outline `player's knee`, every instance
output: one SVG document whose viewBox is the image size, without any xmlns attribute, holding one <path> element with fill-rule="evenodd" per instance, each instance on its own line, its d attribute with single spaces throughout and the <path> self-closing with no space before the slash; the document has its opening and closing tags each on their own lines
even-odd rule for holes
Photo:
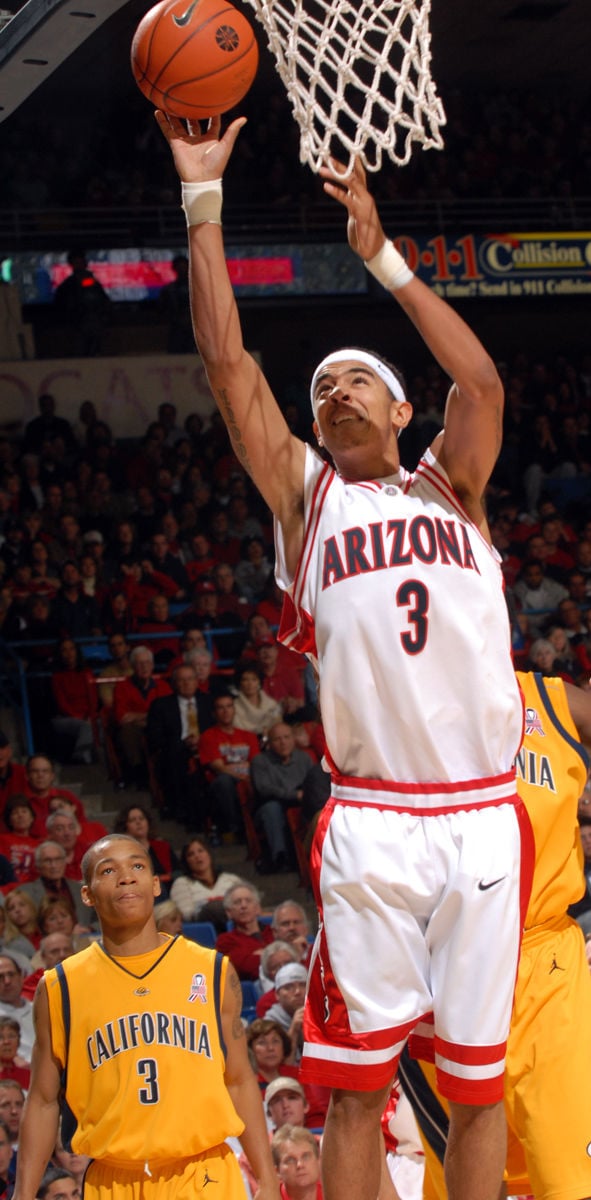
<svg viewBox="0 0 591 1200">
<path fill-rule="evenodd" d="M 333 1090 L 329 1111 L 330 1119 L 342 1129 L 350 1129 L 359 1131 L 360 1127 L 371 1128 L 378 1125 L 390 1091 L 390 1086 L 370 1092 L 365 1091 L 361 1092 L 337 1089 Z"/>
<path fill-rule="evenodd" d="M 449 1101 L 450 1113 L 450 1127 L 460 1130 L 469 1126 L 493 1124 L 499 1121 L 505 1121 L 503 1100 L 494 1103 L 481 1105 L 471 1104 L 465 1104 Z"/>
</svg>

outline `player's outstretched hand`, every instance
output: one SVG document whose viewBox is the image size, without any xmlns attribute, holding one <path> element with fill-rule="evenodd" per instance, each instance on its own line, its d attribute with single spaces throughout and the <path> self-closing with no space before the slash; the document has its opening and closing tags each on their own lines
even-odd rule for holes
<svg viewBox="0 0 591 1200">
<path fill-rule="evenodd" d="M 385 240 L 385 236 L 374 201 L 367 188 L 365 171 L 359 159 L 355 160 L 352 170 L 349 174 L 345 174 L 345 165 L 330 157 L 328 166 L 321 168 L 319 173 L 324 180 L 324 191 L 334 198 L 346 208 L 348 213 L 347 234 L 350 247 L 365 261 L 371 259 L 381 248 Z"/>
<path fill-rule="evenodd" d="M 229 125 L 220 138 L 221 116 L 211 118 L 205 131 L 201 129 L 199 122 L 185 122 L 161 110 L 156 110 L 155 115 L 158 125 L 171 148 L 176 168 L 180 177 L 183 182 L 202 182 L 221 178 L 240 130 L 246 122 L 246 117 L 237 118 Z"/>
</svg>

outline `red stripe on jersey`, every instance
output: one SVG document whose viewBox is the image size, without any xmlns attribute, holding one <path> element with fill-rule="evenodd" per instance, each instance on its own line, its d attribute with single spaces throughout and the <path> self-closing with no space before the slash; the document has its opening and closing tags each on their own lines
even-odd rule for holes
<svg viewBox="0 0 591 1200">
<path fill-rule="evenodd" d="M 317 657 L 317 650 L 315 640 L 315 627 L 312 617 L 304 610 L 297 611 L 291 597 L 288 593 L 284 593 L 278 636 L 279 641 L 290 648 L 301 653 L 309 653 Z"/>
<path fill-rule="evenodd" d="M 337 776 L 336 782 L 341 786 L 361 787 L 365 790 L 373 790 L 398 791 L 413 794 L 417 792 L 423 792 L 428 793 L 465 791 L 490 787 L 495 785 L 504 786 L 515 778 L 514 770 L 497 776 L 485 777 L 480 779 L 446 783 L 421 783 L 366 779 L 355 777 Z"/>
<path fill-rule="evenodd" d="M 429 484 L 452 504 L 458 514 L 466 520 L 490 553 L 494 555 L 493 549 L 465 508 L 448 480 L 440 474 L 441 468 L 422 460 L 417 467 L 415 478 L 422 477 L 428 480 Z"/>
<path fill-rule="evenodd" d="M 304 534 L 304 541 L 294 578 L 293 593 L 295 606 L 299 610 L 309 564 L 313 551 L 317 535 L 318 527 L 327 494 L 335 478 L 335 471 L 327 465 L 320 475 L 314 489 L 310 511 L 310 519 Z"/>
</svg>

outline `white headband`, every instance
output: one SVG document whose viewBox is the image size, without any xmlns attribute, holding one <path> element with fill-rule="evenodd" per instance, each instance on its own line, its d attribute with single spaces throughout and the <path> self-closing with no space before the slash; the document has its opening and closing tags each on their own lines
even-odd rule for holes
<svg viewBox="0 0 591 1200">
<path fill-rule="evenodd" d="M 400 383 L 390 368 L 374 355 L 364 350 L 352 349 L 344 349 L 332 353 L 326 356 L 314 371 L 310 391 L 312 407 L 315 412 L 315 391 L 317 382 L 320 375 L 330 364 L 348 361 L 363 363 L 371 368 L 381 378 L 397 401 L 402 403 L 406 401 L 406 397 Z"/>
</svg>

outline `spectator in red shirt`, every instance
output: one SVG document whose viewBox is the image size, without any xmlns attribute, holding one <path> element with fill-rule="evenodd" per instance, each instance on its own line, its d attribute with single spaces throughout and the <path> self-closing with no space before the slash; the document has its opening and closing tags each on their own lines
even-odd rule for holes
<svg viewBox="0 0 591 1200">
<path fill-rule="evenodd" d="M 216 949 L 229 957 L 240 979 L 253 981 L 258 978 L 260 961 L 263 950 L 275 939 L 271 926 L 260 923 L 261 909 L 260 894 L 254 884 L 245 880 L 231 886 L 224 894 L 223 902 L 228 921 L 233 923 L 233 929 L 219 935 L 216 941 Z"/>
<path fill-rule="evenodd" d="M 257 648 L 257 658 L 263 674 L 263 690 L 279 703 L 285 716 L 293 715 L 305 706 L 305 693 L 303 679 L 300 673 L 288 665 L 278 661 L 279 648 L 276 639 L 270 634 L 259 640 Z"/>
<path fill-rule="evenodd" d="M 190 556 L 185 565 L 186 572 L 191 585 L 204 577 L 209 577 L 215 565 L 216 561 L 212 554 L 209 541 L 205 534 L 199 531 L 192 534 L 189 541 Z"/>
<path fill-rule="evenodd" d="M 205 771 L 208 785 L 206 801 L 211 819 L 219 829 L 232 835 L 242 834 L 242 824 L 238 784 L 249 779 L 250 762 L 259 752 L 259 741 L 255 734 L 235 727 L 235 709 L 233 696 L 228 692 L 217 695 L 213 701 L 213 725 L 202 732 L 199 744 L 199 759 Z"/>
<path fill-rule="evenodd" d="M 118 681 L 115 686 L 113 702 L 113 714 L 118 751 L 120 755 L 125 782 L 145 786 L 147 781 L 143 740 L 149 708 L 156 698 L 170 694 L 170 686 L 164 679 L 154 677 L 154 656 L 148 648 L 140 645 L 135 647 L 129 658 L 134 672 L 130 677 Z"/>
<path fill-rule="evenodd" d="M 177 627 L 170 618 L 168 598 L 164 595 L 160 594 L 151 598 L 148 603 L 148 617 L 140 622 L 140 634 L 162 634 L 162 637 L 149 637 L 149 647 L 154 655 L 156 664 L 160 667 L 169 667 L 170 663 L 179 655 L 180 641 Z"/>
<path fill-rule="evenodd" d="M 19 1048 L 21 1037 L 20 1025 L 15 1019 L 9 1016 L 0 1016 L 0 1079 L 15 1079 L 25 1090 L 29 1088 L 30 1078 L 30 1066 L 27 1062 L 19 1053 Z"/>
<path fill-rule="evenodd" d="M 64 638 L 58 643 L 56 663 L 51 682 L 53 697 L 57 712 L 51 719 L 51 728 L 57 739 L 58 757 L 61 761 L 88 764 L 96 757 L 94 729 L 98 708 L 97 687 L 93 672 L 85 665 L 81 649 L 71 638 Z"/>
<path fill-rule="evenodd" d="M 25 795 L 15 793 L 7 802 L 4 811 L 4 823 L 8 832 L 0 834 L 0 854 L 4 855 L 10 862 L 18 882 L 25 882 L 36 878 L 37 873 L 35 868 L 34 853 L 38 841 L 30 832 L 36 819 L 32 805 Z"/>
<path fill-rule="evenodd" d="M 73 807 L 78 819 L 82 822 L 85 816 L 83 806 L 79 798 L 70 790 L 55 785 L 55 774 L 53 764 L 46 755 L 36 754 L 29 757 L 26 764 L 26 781 L 25 794 L 30 801 L 35 814 L 35 820 L 29 835 L 38 838 L 45 838 L 45 822 L 50 811 L 51 801 L 58 798 L 67 800 Z"/>
<path fill-rule="evenodd" d="M 154 571 L 167 577 L 176 585 L 175 599 L 180 600 L 184 599 L 187 594 L 189 580 L 183 563 L 179 555 L 172 553 L 168 538 L 164 532 L 159 531 L 154 533 L 151 539 L 149 552 L 147 557 L 153 565 Z"/>
<path fill-rule="evenodd" d="M 156 595 L 162 594 L 171 599 L 175 597 L 178 590 L 176 583 L 168 576 L 154 569 L 152 562 L 146 559 L 141 562 L 137 561 L 130 564 L 123 564 L 121 570 L 120 589 L 126 598 L 134 620 L 149 619 L 148 606 L 150 599 Z"/>
</svg>

